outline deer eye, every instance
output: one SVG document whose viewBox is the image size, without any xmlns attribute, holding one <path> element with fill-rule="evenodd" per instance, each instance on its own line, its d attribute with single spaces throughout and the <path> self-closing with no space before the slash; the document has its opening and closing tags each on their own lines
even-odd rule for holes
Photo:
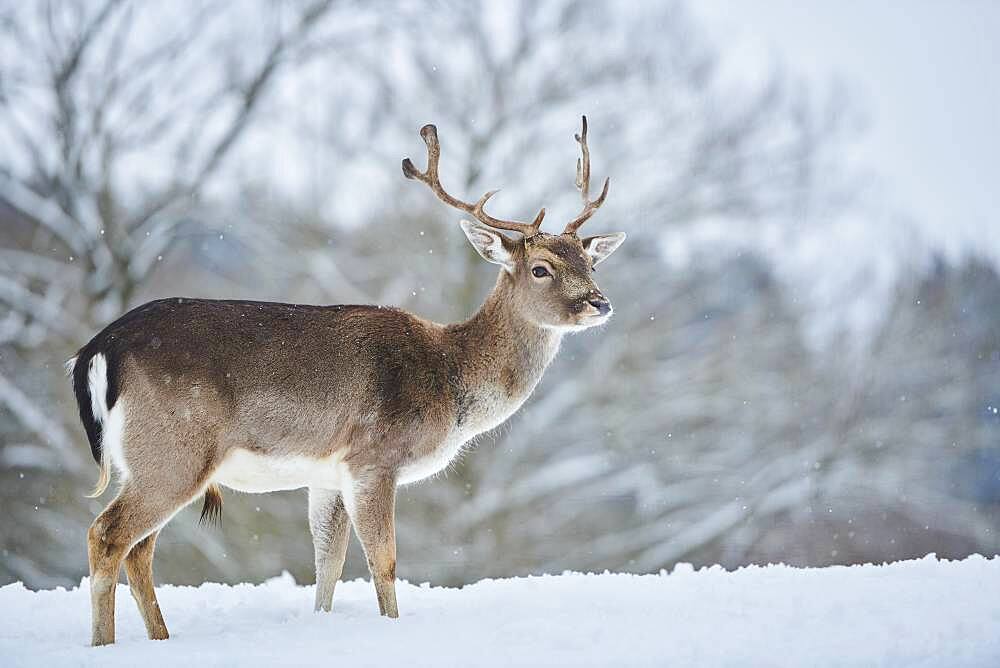
<svg viewBox="0 0 1000 668">
<path fill-rule="evenodd" d="M 537 278 L 543 278 L 547 276 L 551 276 L 551 274 L 544 266 L 538 265 L 532 268 L 532 275 Z"/>
</svg>

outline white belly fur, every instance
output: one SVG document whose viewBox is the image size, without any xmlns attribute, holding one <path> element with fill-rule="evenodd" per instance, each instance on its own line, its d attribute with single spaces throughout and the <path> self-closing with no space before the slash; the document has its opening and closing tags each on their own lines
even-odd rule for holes
<svg viewBox="0 0 1000 668">
<path fill-rule="evenodd" d="M 350 484 L 351 476 L 346 466 L 336 456 L 320 460 L 304 457 L 269 457 L 241 449 L 233 449 L 212 476 L 212 482 L 238 491 L 250 493 L 263 493 L 307 487 L 340 490 Z M 453 434 L 431 454 L 416 461 L 405 467 L 400 473 L 398 484 L 409 484 L 432 476 L 446 468 L 470 437 L 457 434 Z"/>
<path fill-rule="evenodd" d="M 319 459 L 298 456 L 276 457 L 257 454 L 241 448 L 236 448 L 228 453 L 212 477 L 212 481 L 242 492 L 258 493 L 312 487 L 327 489 L 342 489 L 349 480 L 347 468 L 337 456 Z"/>
</svg>

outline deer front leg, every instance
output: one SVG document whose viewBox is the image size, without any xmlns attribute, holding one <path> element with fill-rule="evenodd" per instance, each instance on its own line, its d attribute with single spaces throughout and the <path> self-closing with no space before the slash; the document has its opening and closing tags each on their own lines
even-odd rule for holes
<svg viewBox="0 0 1000 668">
<path fill-rule="evenodd" d="M 381 614 L 393 618 L 398 617 L 395 587 L 396 550 L 394 528 L 395 479 L 385 475 L 376 475 L 363 478 L 355 483 L 349 494 L 345 496 L 346 507 L 365 552 L 377 595 Z"/>
<path fill-rule="evenodd" d="M 342 574 L 348 542 L 350 521 L 345 508 L 342 495 L 339 491 L 309 488 L 309 522 L 314 544 L 316 576 L 315 611 L 331 611 L 335 587 Z"/>
</svg>

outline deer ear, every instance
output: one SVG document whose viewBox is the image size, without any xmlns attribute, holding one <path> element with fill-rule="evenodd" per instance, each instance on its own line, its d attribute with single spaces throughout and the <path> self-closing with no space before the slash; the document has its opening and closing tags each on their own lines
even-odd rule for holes
<svg viewBox="0 0 1000 668">
<path fill-rule="evenodd" d="M 497 231 L 484 225 L 466 220 L 461 220 L 460 224 L 470 243 L 483 258 L 492 263 L 500 265 L 509 273 L 514 273 L 514 263 L 512 249 L 512 243 L 509 238 Z"/>
<path fill-rule="evenodd" d="M 609 256 L 623 243 L 626 238 L 626 233 L 614 233 L 614 234 L 591 236 L 582 240 L 582 244 L 585 251 L 593 260 L 593 266 L 597 265 Z"/>
</svg>

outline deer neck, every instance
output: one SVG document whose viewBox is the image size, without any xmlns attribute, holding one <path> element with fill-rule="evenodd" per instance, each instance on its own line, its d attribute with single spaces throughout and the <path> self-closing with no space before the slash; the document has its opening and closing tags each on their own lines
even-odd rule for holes
<svg viewBox="0 0 1000 668">
<path fill-rule="evenodd" d="M 501 271 L 495 286 L 478 311 L 468 320 L 448 328 L 458 353 L 459 365 L 464 383 L 468 388 L 487 387 L 498 388 L 511 400 L 520 403 L 529 395 L 558 351 L 562 335 L 558 330 L 541 327 L 522 316 L 517 308 L 513 280 L 505 271 Z"/>
</svg>

